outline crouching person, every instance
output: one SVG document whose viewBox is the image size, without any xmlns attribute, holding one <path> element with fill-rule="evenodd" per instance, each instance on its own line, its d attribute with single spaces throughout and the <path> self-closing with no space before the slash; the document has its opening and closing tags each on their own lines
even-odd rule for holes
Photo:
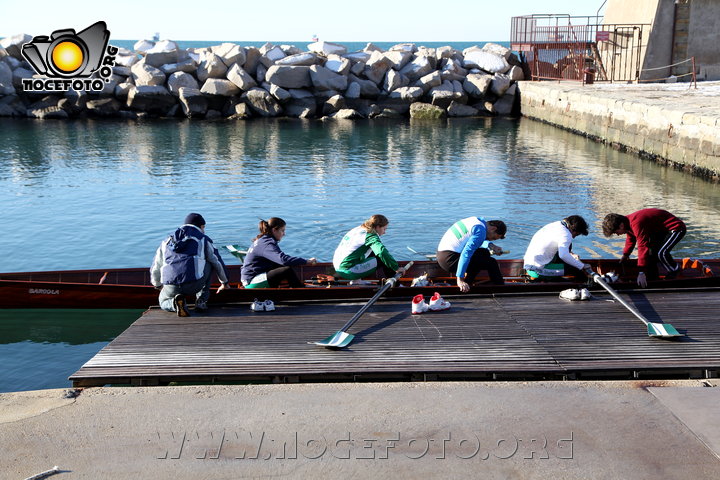
<svg viewBox="0 0 720 480">
<path fill-rule="evenodd" d="M 187 309 L 187 296 L 195 296 L 195 311 L 207 310 L 207 303 L 210 293 L 211 276 L 214 270 L 221 283 L 218 292 L 229 287 L 226 267 L 212 241 L 205 233 L 205 220 L 200 214 L 192 213 L 185 218 L 185 223 L 166 239 L 161 244 L 157 250 L 151 270 L 151 281 L 154 286 L 161 289 L 159 300 L 160 307 L 164 310 L 177 313 L 181 318 L 191 315 Z"/>
<path fill-rule="evenodd" d="M 592 270 L 589 264 L 582 263 L 578 256 L 572 253 L 572 243 L 575 237 L 582 235 L 588 236 L 588 225 L 582 216 L 572 215 L 561 220 L 546 225 L 534 234 L 524 256 L 524 267 L 528 275 L 535 280 L 555 281 L 561 280 L 564 275 L 571 275 L 577 280 L 584 280 L 586 275 L 592 275 Z"/>
</svg>

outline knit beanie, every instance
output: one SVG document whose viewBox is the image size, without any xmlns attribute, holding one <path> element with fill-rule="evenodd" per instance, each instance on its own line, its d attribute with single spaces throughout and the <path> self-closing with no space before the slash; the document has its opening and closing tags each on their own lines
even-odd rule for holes
<svg viewBox="0 0 720 480">
<path fill-rule="evenodd" d="M 199 228 L 205 225 L 206 223 L 204 219 L 201 214 L 195 213 L 189 213 L 185 218 L 184 224 L 191 224 L 196 226 Z"/>
</svg>

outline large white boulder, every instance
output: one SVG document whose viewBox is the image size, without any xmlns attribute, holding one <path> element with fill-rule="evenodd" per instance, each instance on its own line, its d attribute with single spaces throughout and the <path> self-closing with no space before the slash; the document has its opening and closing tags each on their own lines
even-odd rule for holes
<svg viewBox="0 0 720 480">
<path fill-rule="evenodd" d="M 134 110 L 155 113 L 165 114 L 170 108 L 176 104 L 176 100 L 164 86 L 157 85 L 153 86 L 134 86 L 129 89 L 126 102 L 127 106 Z"/>
<path fill-rule="evenodd" d="M 492 73 L 505 73 L 510 69 L 510 65 L 504 57 L 488 51 L 474 49 L 466 52 L 464 59 L 464 68 L 477 68 Z"/>
<path fill-rule="evenodd" d="M 282 109 L 278 102 L 273 98 L 267 90 L 257 87 L 251 89 L 243 94 L 242 97 L 252 109 L 255 112 L 259 115 L 265 117 L 274 117 L 282 114 Z"/>
<path fill-rule="evenodd" d="M 131 67 L 132 77 L 135 85 L 140 86 L 151 86 L 164 85 L 167 76 L 160 70 L 153 66 L 147 65 L 143 58 L 143 60 L 135 64 Z"/>
<path fill-rule="evenodd" d="M 235 64 L 243 65 L 245 63 L 246 57 L 245 49 L 243 47 L 233 43 L 223 43 L 219 45 L 211 47 L 211 51 L 220 58 L 227 67 L 230 67 Z"/>
<path fill-rule="evenodd" d="M 130 67 L 139 61 L 140 59 L 135 53 L 130 55 L 117 55 L 115 58 L 115 64 L 118 66 L 123 66 Z"/>
<path fill-rule="evenodd" d="M 196 71 L 198 66 L 197 62 L 192 58 L 188 58 L 182 62 L 162 65 L 160 68 L 166 75 L 169 75 L 178 72 L 192 73 Z"/>
<path fill-rule="evenodd" d="M 506 75 L 500 73 L 496 73 L 493 77 L 490 87 L 490 91 L 499 97 L 503 95 L 507 91 L 510 86 L 510 78 Z"/>
<path fill-rule="evenodd" d="M 7 95 L 13 95 L 16 91 L 13 85 L 13 79 L 12 70 L 5 62 L 0 62 L 0 96 Z"/>
<path fill-rule="evenodd" d="M 391 68 L 387 73 L 383 85 L 383 91 L 390 92 L 399 88 L 409 85 L 409 79 L 395 70 Z"/>
<path fill-rule="evenodd" d="M 325 56 L 332 54 L 342 55 L 347 53 L 347 49 L 344 45 L 322 41 L 318 41 L 310 44 L 307 46 L 309 51 L 321 54 Z"/>
<path fill-rule="evenodd" d="M 493 76 L 486 74 L 468 74 L 463 84 L 464 90 L 471 96 L 477 98 L 483 97 L 486 93 L 492 81 Z"/>
<path fill-rule="evenodd" d="M 405 67 L 400 70 L 400 73 L 404 75 L 412 82 L 417 80 L 423 76 L 429 73 L 434 69 L 427 56 L 417 56 L 412 62 L 408 63 Z"/>
<path fill-rule="evenodd" d="M 444 60 L 444 64 L 440 70 L 442 76 L 444 80 L 464 80 L 468 73 L 468 71 L 462 67 L 461 62 L 456 60 L 452 58 L 447 58 L 449 59 Z"/>
<path fill-rule="evenodd" d="M 376 45 L 372 43 L 367 43 L 365 47 L 364 46 L 363 51 L 369 52 L 378 51 L 382 53 L 383 51 L 381 48 Z"/>
<path fill-rule="evenodd" d="M 359 99 L 361 94 L 361 88 L 360 84 L 355 82 L 351 82 L 348 87 L 345 93 L 345 97 L 348 99 Z"/>
<path fill-rule="evenodd" d="M 354 62 L 361 62 L 364 64 L 370 57 L 372 52 L 364 51 L 359 51 L 342 55 L 346 58 Z"/>
<path fill-rule="evenodd" d="M 229 97 L 239 94 L 240 90 L 234 83 L 226 79 L 214 78 L 208 78 L 204 83 L 200 91 L 205 94 Z"/>
<path fill-rule="evenodd" d="M 413 53 L 419 51 L 414 43 L 400 43 L 402 44 L 397 44 L 391 47 L 390 47 L 389 51 L 397 51 Z"/>
<path fill-rule="evenodd" d="M 468 117 L 478 115 L 479 111 L 473 107 L 468 105 L 467 105 L 454 101 L 453 100 L 447 108 L 447 112 L 449 117 Z"/>
<path fill-rule="evenodd" d="M 246 91 L 257 86 L 256 82 L 239 64 L 235 63 L 230 68 L 227 73 L 226 78 L 236 85 L 240 90 Z"/>
<path fill-rule="evenodd" d="M 133 49 L 134 51 L 143 55 L 155 45 L 155 42 L 150 40 L 140 40 L 134 44 Z"/>
<path fill-rule="evenodd" d="M 312 81 L 310 77 L 310 68 L 306 66 L 284 66 L 274 65 L 269 67 L 265 77 L 266 81 L 284 88 L 300 88 L 312 86 Z"/>
<path fill-rule="evenodd" d="M 407 101 L 413 101 L 417 100 L 422 97 L 424 93 L 422 89 L 418 87 L 401 87 L 391 92 L 390 93 L 389 98 L 395 99 L 399 99 Z"/>
<path fill-rule="evenodd" d="M 482 48 L 482 50 L 496 54 L 501 56 L 508 60 L 512 54 L 512 51 L 508 48 L 498 44 L 494 43 L 486 43 Z"/>
<path fill-rule="evenodd" d="M 413 55 L 411 52 L 398 50 L 396 51 L 390 51 L 384 53 L 385 58 L 390 62 L 391 68 L 397 70 L 401 70 L 407 63 L 411 61 Z"/>
<path fill-rule="evenodd" d="M 316 65 L 320 63 L 319 59 L 314 53 L 302 53 L 290 55 L 280 59 L 275 62 L 275 65 L 284 65 L 307 66 Z"/>
<path fill-rule="evenodd" d="M 10 36 L 6 37 L 0 40 L 0 47 L 5 49 L 9 55 L 19 60 L 23 60 L 21 52 L 22 45 L 31 41 L 33 37 L 27 34 L 17 34 Z"/>
<path fill-rule="evenodd" d="M 209 78 L 224 78 L 227 72 L 227 67 L 219 56 L 212 53 L 205 53 L 201 58 L 196 73 L 198 79 L 202 84 Z"/>
<path fill-rule="evenodd" d="M 348 77 L 333 72 L 325 67 L 317 65 L 310 66 L 310 75 L 313 86 L 320 91 L 330 91 L 328 90 L 343 91 L 347 89 Z"/>
<path fill-rule="evenodd" d="M 184 114 L 189 118 L 205 115 L 207 111 L 208 103 L 206 98 L 199 89 L 195 88 L 181 87 L 178 92 L 180 105 Z"/>
<path fill-rule="evenodd" d="M 507 74 L 513 82 L 524 80 L 524 73 L 521 67 L 517 66 L 512 66 L 510 70 L 507 73 Z"/>
<path fill-rule="evenodd" d="M 422 77 L 416 82 L 415 86 L 422 88 L 425 93 L 432 88 L 440 85 L 443 83 L 440 72 L 436 70 Z"/>
<path fill-rule="evenodd" d="M 168 89 L 172 95 L 178 96 L 180 88 L 199 89 L 199 85 L 197 81 L 193 76 L 188 73 L 184 72 L 175 72 L 168 77 L 167 84 Z"/>
<path fill-rule="evenodd" d="M 390 69 L 392 64 L 388 58 L 386 58 L 384 54 L 374 50 L 366 63 L 364 70 L 364 74 L 366 78 L 372 81 L 377 85 L 384 79 L 386 72 Z"/>
<path fill-rule="evenodd" d="M 360 85 L 361 91 L 361 96 L 367 98 L 376 98 L 380 94 L 380 90 L 375 82 L 369 80 L 365 80 L 358 77 L 352 74 L 348 75 L 348 81 L 356 83 Z"/>
<path fill-rule="evenodd" d="M 277 100 L 283 102 L 292 98 L 291 94 L 288 90 L 283 88 L 276 85 L 270 84 L 266 82 L 261 86 L 267 91 Z"/>
<path fill-rule="evenodd" d="M 261 56 L 259 62 L 268 68 L 274 64 L 279 60 L 286 57 L 286 55 L 280 47 L 273 46 L 264 52 Z M 260 51 L 263 52 L 262 48 Z"/>
<path fill-rule="evenodd" d="M 327 56 L 328 57 L 324 66 L 329 70 L 335 73 L 343 75 L 347 75 L 351 67 L 351 63 L 349 59 L 340 56 L 338 55 L 332 54 Z"/>
</svg>

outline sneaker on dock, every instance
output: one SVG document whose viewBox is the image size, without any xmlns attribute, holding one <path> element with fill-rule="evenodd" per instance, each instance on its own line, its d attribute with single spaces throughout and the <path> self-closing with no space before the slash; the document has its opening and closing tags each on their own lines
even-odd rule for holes
<svg viewBox="0 0 720 480">
<path fill-rule="evenodd" d="M 263 302 L 259 302 L 256 298 L 250 306 L 251 311 L 258 312 L 264 311 L 265 310 Z"/>
<path fill-rule="evenodd" d="M 275 306 L 273 301 L 271 300 L 265 300 L 263 303 L 264 311 L 273 311 L 275 310 Z"/>
<path fill-rule="evenodd" d="M 566 300 L 570 300 L 572 301 L 580 299 L 580 293 L 578 289 L 568 289 L 564 290 L 559 293 L 559 297 Z"/>
<path fill-rule="evenodd" d="M 582 301 L 588 300 L 592 298 L 592 295 L 587 288 L 583 288 L 579 290 L 579 300 L 584 300 Z"/>
<path fill-rule="evenodd" d="M 189 310 L 188 312 L 186 301 L 184 296 L 179 294 L 174 297 L 173 302 L 173 306 L 176 313 L 178 317 L 189 317 L 190 315 Z"/>
<path fill-rule="evenodd" d="M 449 309 L 451 307 L 451 303 L 442 298 L 438 292 L 435 292 L 431 298 L 428 307 L 429 311 L 441 311 Z"/>
<path fill-rule="evenodd" d="M 419 294 L 412 298 L 412 303 L 411 312 L 413 315 L 420 314 L 424 313 L 428 311 L 428 306 L 421 294 Z"/>
<path fill-rule="evenodd" d="M 197 311 L 201 311 L 203 312 L 208 310 L 208 306 L 206 301 L 202 300 L 196 300 L 195 306 L 195 310 Z"/>
</svg>

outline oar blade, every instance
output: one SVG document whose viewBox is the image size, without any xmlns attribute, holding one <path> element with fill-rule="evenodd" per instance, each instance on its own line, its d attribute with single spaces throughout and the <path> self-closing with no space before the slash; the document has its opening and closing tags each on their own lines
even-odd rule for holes
<svg viewBox="0 0 720 480">
<path fill-rule="evenodd" d="M 350 344 L 354 338 L 354 335 L 348 333 L 343 331 L 337 331 L 336 333 L 322 340 L 310 343 L 329 348 L 343 348 Z"/>
<path fill-rule="evenodd" d="M 671 324 L 663 323 L 655 323 L 649 322 L 647 325 L 647 331 L 649 336 L 654 337 L 669 338 L 685 336 L 685 335 L 678 332 Z"/>
</svg>

